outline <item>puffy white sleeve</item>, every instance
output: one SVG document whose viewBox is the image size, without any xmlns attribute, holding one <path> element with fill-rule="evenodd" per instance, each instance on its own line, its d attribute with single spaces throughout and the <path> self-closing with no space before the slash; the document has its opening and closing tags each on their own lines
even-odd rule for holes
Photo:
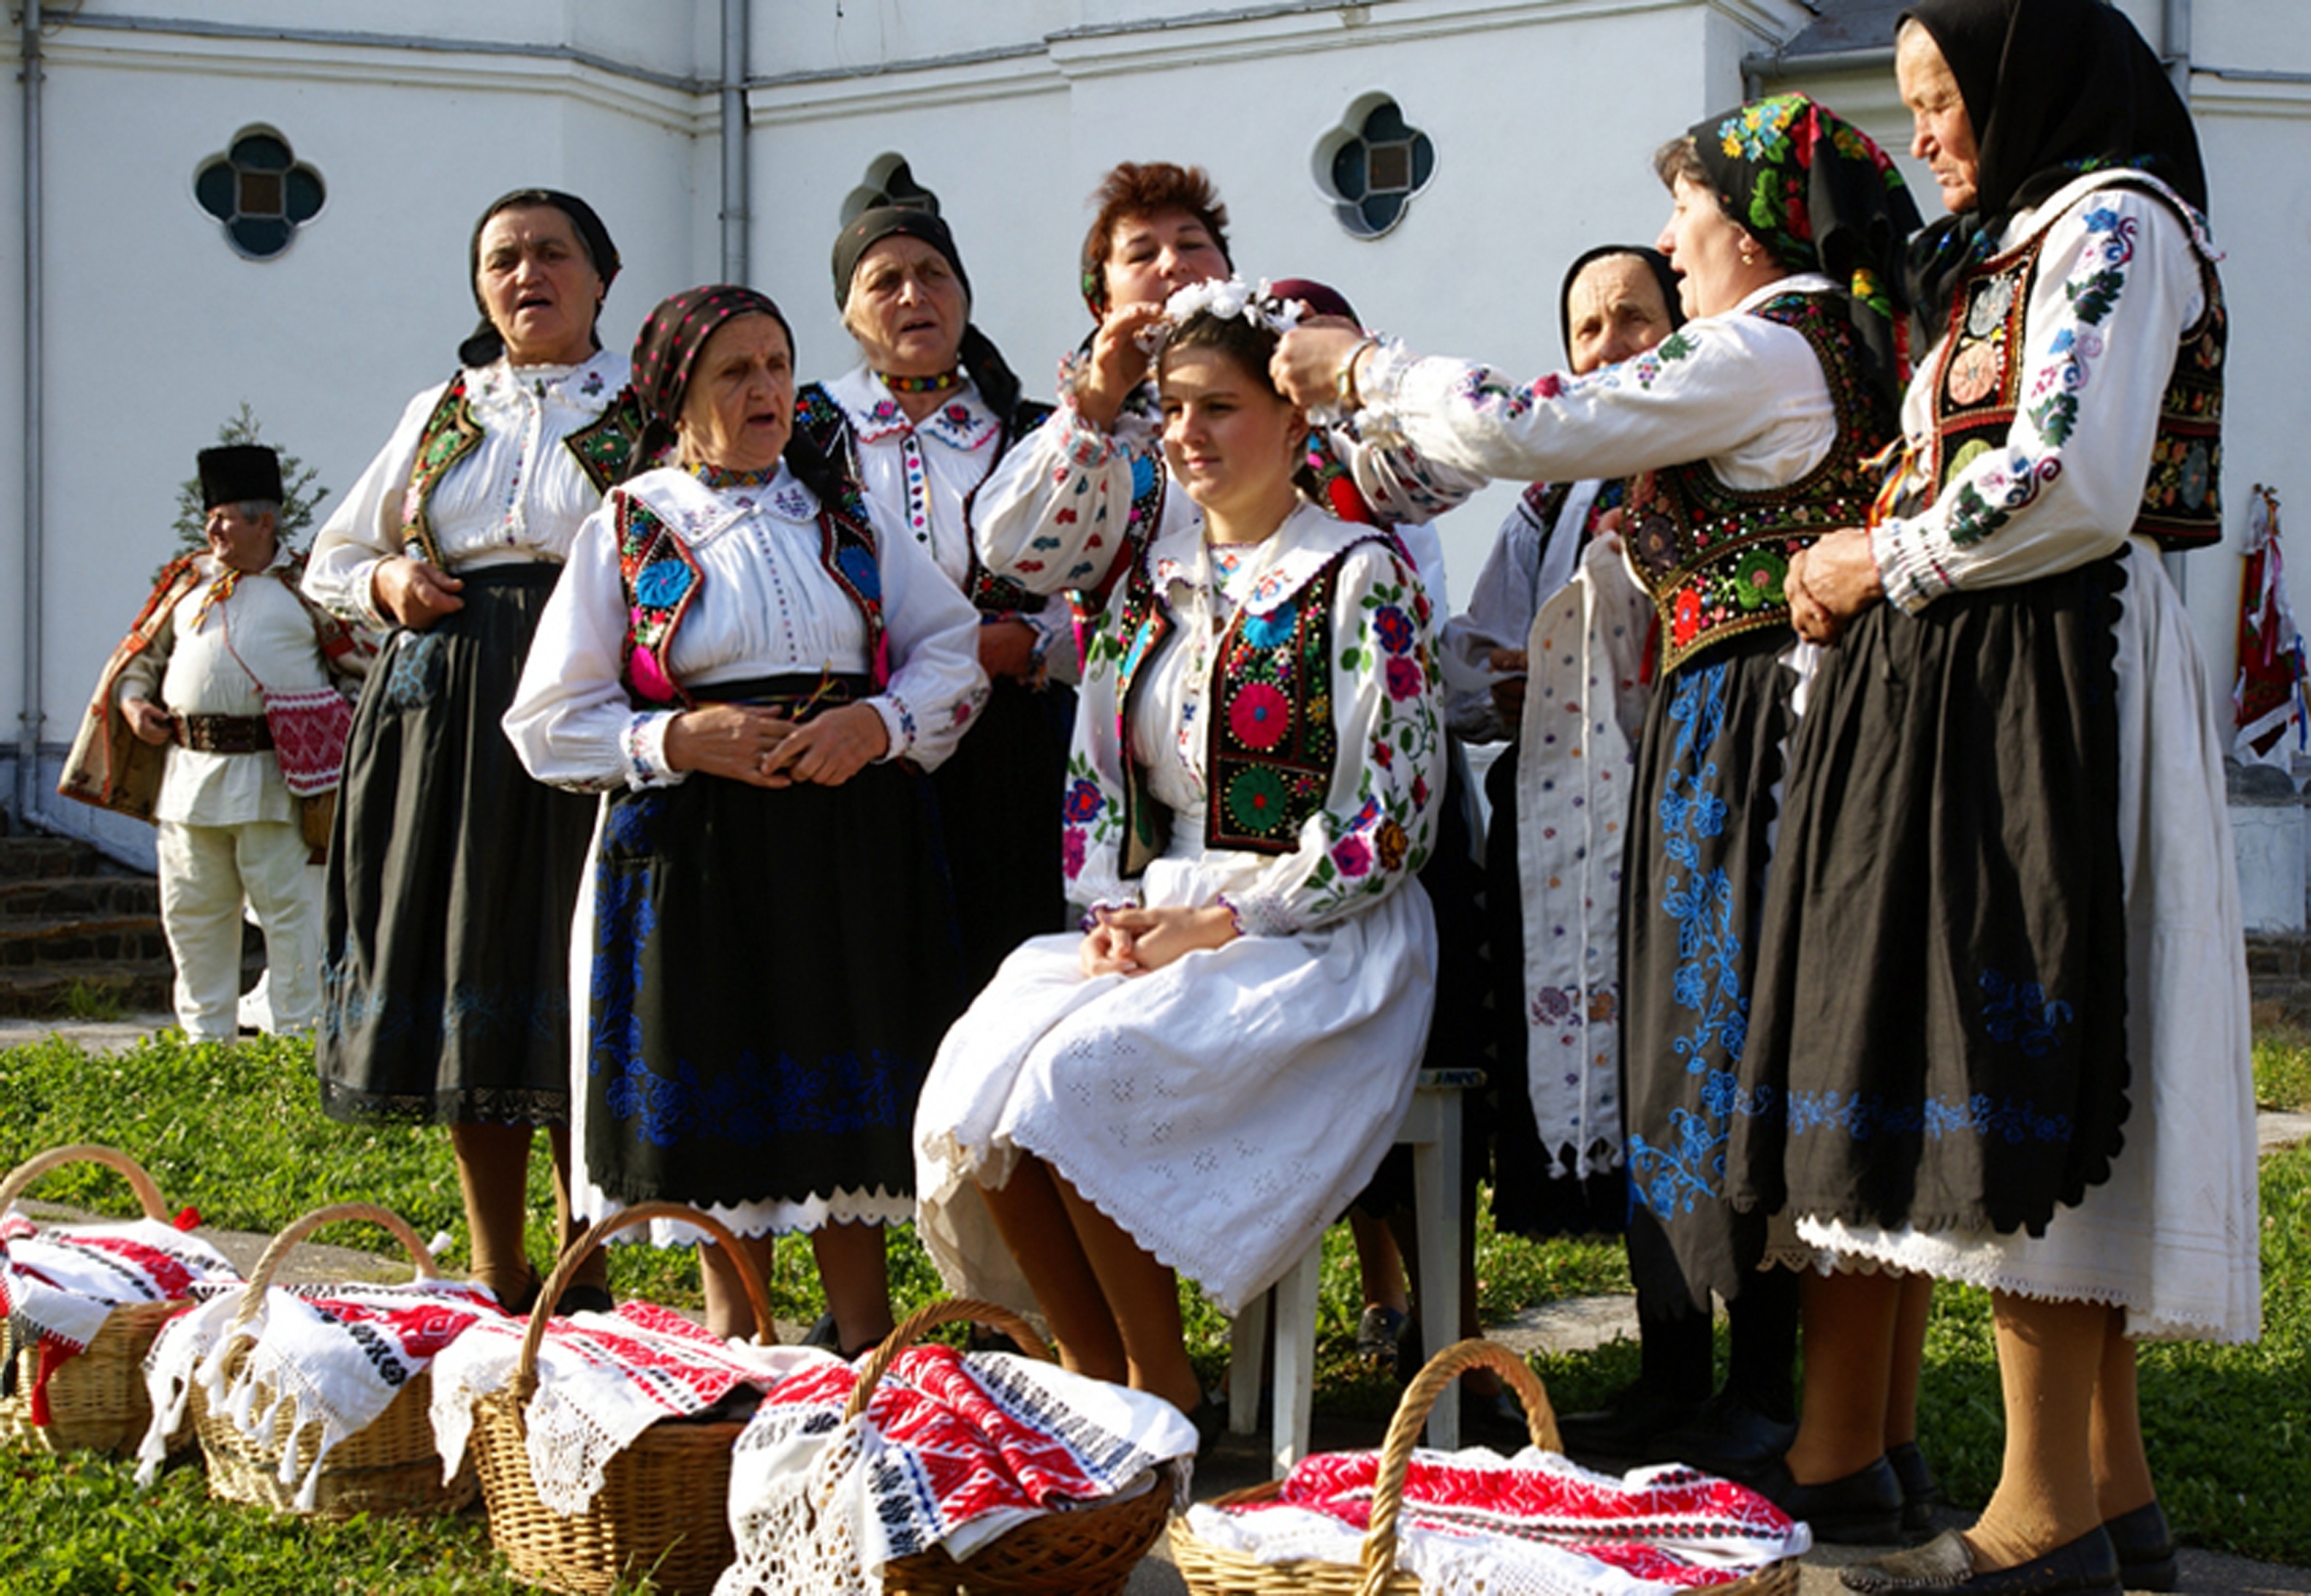
<svg viewBox="0 0 2311 1596">
<path fill-rule="evenodd" d="M 886 759 L 908 758 L 924 769 L 934 768 L 951 753 L 987 699 L 987 678 L 978 659 L 979 613 L 914 537 L 877 525 L 884 623 L 894 668 L 884 691 L 868 701 L 883 718 L 890 738 Z"/>
<path fill-rule="evenodd" d="M 1268 860 L 1250 880 L 1229 888 L 1225 898 L 1248 935 L 1296 935 L 1370 907 L 1413 878 L 1431 853 L 1443 794 L 1447 758 L 1429 600 L 1403 559 L 1373 543 L 1351 549 L 1334 587 L 1332 707 L 1338 747 L 1332 785 L 1322 808 L 1304 823 L 1296 851 Z"/>
<path fill-rule="evenodd" d="M 1758 316 L 1733 313 L 1689 323 L 1647 353 L 1581 377 L 1554 373 L 1521 384 L 1491 367 L 1446 358 L 1413 356 L 1397 344 L 1381 345 L 1369 356 L 1358 383 L 1365 405 L 1356 420 L 1367 441 L 1403 440 L 1429 461 L 1486 478 L 1533 480 L 1610 479 L 1695 460 L 1718 460 L 1746 452 L 1786 455 L 1791 439 L 1812 439 L 1810 466 L 1834 440 L 1834 410 L 1818 358 L 1802 334 Z"/>
<path fill-rule="evenodd" d="M 667 766 L 663 740 L 673 711 L 635 709 L 624 686 L 621 669 L 628 617 L 618 557 L 615 517 L 620 489 L 582 524 L 539 621 L 512 703 L 500 723 L 531 776 L 552 786 L 582 791 L 674 785 L 687 776 Z"/>
<path fill-rule="evenodd" d="M 1055 594 L 1070 588 L 1097 588 L 1132 544 L 1127 534 L 1135 485 L 1164 469 L 1158 433 L 1145 413 L 1129 405 L 1111 432 L 1086 421 L 1075 408 L 1068 367 L 1062 370 L 1059 404 L 1044 422 L 1009 449 L 972 498 L 970 516 L 978 557 L 989 570 L 1037 593 Z"/>
<path fill-rule="evenodd" d="M 302 584 L 303 593 L 328 610 L 381 632 L 393 629 L 394 622 L 376 609 L 371 585 L 378 564 L 402 553 L 400 532 L 405 495 L 426 422 L 447 388 L 446 382 L 425 390 L 411 400 L 385 445 L 314 536 Z"/>
<path fill-rule="evenodd" d="M 1950 589 L 2010 585 L 2071 569 L 2113 552 L 2124 542 L 2140 511 L 2160 406 L 2182 334 L 2202 313 L 2205 300 L 2198 260 L 2187 226 L 2165 204 L 2135 189 L 2092 189 L 2054 223 L 2045 240 L 2026 311 L 2019 407 L 2003 445 L 1986 449 L 1947 481 L 1923 512 L 1885 522 L 1872 530 L 1873 551 L 1887 598 L 1915 613 Z M 1922 365 L 1907 416 L 1914 439 L 1931 421 L 1931 384 L 1941 364 L 1939 350 Z"/>
</svg>

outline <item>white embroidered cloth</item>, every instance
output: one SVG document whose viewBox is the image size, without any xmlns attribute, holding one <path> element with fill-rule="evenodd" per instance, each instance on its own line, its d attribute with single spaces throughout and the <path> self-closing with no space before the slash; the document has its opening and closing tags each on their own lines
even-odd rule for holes
<svg viewBox="0 0 2311 1596">
<path fill-rule="evenodd" d="M 1157 1472 L 1170 1459 L 1192 1459 L 1197 1439 L 1192 1424 L 1162 1399 L 1067 1372 L 1051 1363 L 1000 1353 L 960 1354 L 943 1345 L 923 1345 L 901 1354 L 876 1386 L 867 1413 L 846 1424 L 841 1416 L 857 1383 L 854 1366 L 829 1358 L 774 1389 L 736 1443 L 729 1514 L 739 1557 L 716 1585 L 716 1596 L 876 1596 L 890 1562 L 940 1546 L 960 1561 L 1023 1521 L 1151 1489 L 1185 1488 L 1186 1466 Z"/>
<path fill-rule="evenodd" d="M 1425 1596 L 1660 1596 L 1731 1583 L 1811 1548 L 1811 1533 L 1751 1489 L 1674 1464 L 1637 1470 L 1619 1479 L 1584 1469 L 1561 1455 L 1527 1448 L 1506 1459 L 1480 1447 L 1449 1453 L 1415 1449 L 1407 1471 L 1396 1566 L 1419 1578 Z M 1359 1564 L 1378 1470 L 1377 1453 L 1317 1454 L 1295 1467 L 1275 1503 L 1224 1509 L 1203 1505 L 1188 1509 L 1188 1527 L 1201 1540 L 1271 1565 L 1305 1560 Z"/>
<path fill-rule="evenodd" d="M 65 1361 L 84 1351 L 115 1308 L 185 1299 L 200 1282 L 238 1283 L 239 1277 L 230 1262 L 208 1244 L 156 1219 L 68 1226 L 40 1226 L 13 1209 L 0 1217 L 0 1311 L 13 1323 L 21 1340 L 34 1342 L 39 1348 L 35 1386 L 29 1396 L 32 1423 L 47 1425 L 47 1382 Z"/>
<path fill-rule="evenodd" d="M 582 1313 L 551 1320 L 537 1358 L 537 1389 L 525 1415 L 529 1465 L 541 1503 L 567 1516 L 585 1512 L 602 1486 L 605 1468 L 654 1422 L 702 1414 L 741 1385 L 765 1392 L 783 1377 L 829 1354 L 802 1347 L 760 1347 L 741 1342 L 724 1342 L 671 1309 L 629 1301 L 610 1313 Z M 432 1417 L 446 1479 L 455 1476 L 471 1437 L 474 1402 L 509 1383 L 518 1364 L 526 1322 L 501 1316 L 479 1324 L 442 1355 L 434 1368 Z"/>
<path fill-rule="evenodd" d="M 201 1288 L 198 1304 L 163 1328 L 144 1365 L 155 1420 L 139 1449 L 138 1482 L 149 1483 L 164 1461 L 167 1436 L 180 1426 L 196 1383 L 210 1409 L 252 1439 L 269 1443 L 278 1410 L 286 1408 L 293 1434 L 318 1425 L 315 1456 L 301 1480 L 296 1472 L 297 1446 L 284 1447 L 279 1480 L 297 1485 L 300 1510 L 314 1508 L 323 1465 L 334 1448 L 372 1424 L 410 1382 L 476 1322 L 506 1322 L 489 1291 L 472 1283 L 435 1280 L 399 1285 L 339 1284 L 268 1287 L 257 1311 L 245 1326 L 234 1327 L 244 1292 L 225 1288 Z M 229 1382 L 225 1367 L 235 1348 L 248 1345 L 249 1353 Z"/>
</svg>

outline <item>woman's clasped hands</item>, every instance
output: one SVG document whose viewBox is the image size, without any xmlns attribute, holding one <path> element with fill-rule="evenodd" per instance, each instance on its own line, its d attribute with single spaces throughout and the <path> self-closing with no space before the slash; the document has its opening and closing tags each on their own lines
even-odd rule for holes
<svg viewBox="0 0 2311 1596">
<path fill-rule="evenodd" d="M 1826 646 L 1833 644 L 1853 617 L 1884 595 L 1868 529 L 1851 527 L 1833 531 L 1792 556 L 1784 584 L 1794 629 L 1807 640 Z"/>
<path fill-rule="evenodd" d="M 1094 910 L 1094 923 L 1086 934 L 1080 953 L 1083 972 L 1087 978 L 1113 974 L 1132 976 L 1154 972 L 1198 949 L 1217 949 L 1239 935 L 1233 912 L 1224 903 L 1205 907 L 1101 907 Z"/>
<path fill-rule="evenodd" d="M 855 704 L 826 711 L 800 723 L 773 709 L 735 704 L 710 704 L 678 714 L 669 726 L 665 742 L 668 762 L 674 770 L 693 770 L 770 789 L 786 788 L 798 782 L 838 787 L 889 751 L 889 735 L 881 716 L 870 705 Z"/>
</svg>

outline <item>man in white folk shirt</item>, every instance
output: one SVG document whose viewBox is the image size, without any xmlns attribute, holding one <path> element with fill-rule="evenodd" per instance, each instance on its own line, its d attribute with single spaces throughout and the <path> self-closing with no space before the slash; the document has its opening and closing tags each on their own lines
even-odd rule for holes
<svg viewBox="0 0 2311 1596">
<path fill-rule="evenodd" d="M 175 963 L 174 1007 L 179 1026 L 195 1041 L 232 1041 L 237 1029 L 244 898 L 265 934 L 272 1028 L 285 1032 L 308 1028 L 318 1016 L 323 927 L 305 868 L 326 840 L 325 806 L 334 794 L 350 710 L 336 682 L 364 671 L 372 651 L 357 633 L 302 599 L 300 555 L 282 547 L 276 529 L 284 493 L 278 456 L 260 444 L 204 449 L 198 458 L 208 547 L 166 567 L 131 631 L 109 661 L 59 792 L 157 823 L 161 916 Z"/>
</svg>

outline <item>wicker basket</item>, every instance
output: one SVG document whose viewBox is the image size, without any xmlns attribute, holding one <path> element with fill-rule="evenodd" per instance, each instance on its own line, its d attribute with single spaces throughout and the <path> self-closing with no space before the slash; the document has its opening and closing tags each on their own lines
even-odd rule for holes
<svg viewBox="0 0 2311 1596">
<path fill-rule="evenodd" d="M 1397 1569 L 1397 1530 L 1406 1468 L 1435 1401 L 1463 1372 L 1482 1367 L 1499 1371 L 1523 1405 L 1532 1445 L 1547 1451 L 1562 1450 L 1554 1415 L 1542 1385 L 1523 1360 L 1499 1344 L 1472 1338 L 1446 1348 L 1430 1360 L 1407 1388 L 1388 1431 L 1381 1455 L 1369 1527 L 1358 1565 L 1311 1561 L 1270 1565 L 1203 1541 L 1192 1532 L 1185 1518 L 1174 1520 L 1169 1536 L 1174 1559 L 1191 1596 L 1421 1596 L 1420 1580 Z M 1737 1582 L 1707 1588 L 1707 1596 L 1795 1596 L 1800 1565 L 1791 1557 Z M 1274 1500 L 1281 1484 L 1272 1482 L 1219 1496 L 1212 1505 L 1225 1507 Z"/>
<path fill-rule="evenodd" d="M 57 1452 L 83 1449 L 125 1456 L 139 1445 L 151 1424 L 152 1411 L 141 1363 L 163 1323 L 186 1305 L 178 1299 L 115 1307 L 84 1351 L 54 1370 L 45 1393 L 52 1423 L 36 1426 L 31 1420 L 31 1394 L 36 1381 L 38 1350 L 34 1344 L 18 1345 L 6 1322 L 0 1322 L 0 1360 L 14 1365 L 14 1386 L 0 1400 L 0 1433 L 23 1444 Z M 131 1158 L 105 1146 L 82 1144 L 54 1149 L 25 1162 L 0 1182 L 0 1214 L 21 1198 L 43 1175 L 69 1163 L 95 1163 L 114 1168 L 127 1179 L 147 1218 L 168 1223 L 168 1211 L 154 1181 Z"/>
<path fill-rule="evenodd" d="M 882 1589 L 891 1596 L 1100 1596 L 1120 1593 L 1164 1528 L 1173 1497 L 1173 1473 L 1169 1467 L 1141 1493 L 1074 1511 L 1043 1514 L 1017 1525 L 959 1563 L 942 1547 L 899 1559 L 885 1567 Z M 889 1335 L 863 1369 L 845 1416 L 847 1421 L 865 1411 L 876 1386 L 893 1361 L 929 1330 L 950 1322 L 972 1320 L 1006 1334 L 1031 1355 L 1049 1360 L 1046 1345 L 1025 1321 L 994 1304 L 962 1299 L 933 1302 L 911 1315 Z"/>
<path fill-rule="evenodd" d="M 551 1309 L 580 1265 L 612 1233 L 658 1218 L 681 1221 L 715 1238 L 735 1261 L 757 1320 L 757 1344 L 769 1345 L 776 1339 L 766 1291 L 745 1249 L 714 1218 L 680 1204 L 651 1202 L 635 1205 L 594 1224 L 566 1251 L 539 1294 L 512 1381 L 477 1401 L 472 1440 L 492 1541 L 523 1581 L 575 1596 L 604 1596 L 624 1579 L 647 1573 L 662 1596 L 708 1592 L 736 1555 L 726 1513 L 732 1449 L 744 1421 L 655 1423 L 605 1467 L 603 1486 L 583 1514 L 562 1515 L 539 1501 L 528 1461 L 525 1412 L 537 1384 L 536 1364 Z"/>
<path fill-rule="evenodd" d="M 339 1443 L 322 1463 L 312 1509 L 297 1506 L 298 1485 L 281 1481 L 283 1458 L 295 1447 L 294 1479 L 301 1480 L 311 1467 L 319 1442 L 319 1424 L 309 1422 L 293 1434 L 288 1403 L 278 1404 L 262 1438 L 246 1435 L 224 1414 L 211 1410 L 205 1388 L 196 1381 L 190 1395 L 194 1424 L 207 1463 L 209 1494 L 219 1499 L 266 1507 L 278 1512 L 336 1518 L 358 1514 L 421 1514 L 453 1511 L 471 1501 L 477 1487 L 470 1468 L 446 1484 L 430 1419 L 431 1375 L 420 1370 L 368 1427 Z M 431 1254 L 402 1218 L 375 1205 L 347 1203 L 318 1208 L 284 1228 L 261 1256 L 232 1323 L 236 1331 L 254 1317 L 276 1271 L 294 1247 L 325 1224 L 352 1220 L 374 1222 L 389 1230 L 410 1254 L 419 1280 L 440 1279 Z M 245 1341 L 228 1353 L 222 1370 L 227 1386 L 240 1380 L 253 1346 Z"/>
</svg>

